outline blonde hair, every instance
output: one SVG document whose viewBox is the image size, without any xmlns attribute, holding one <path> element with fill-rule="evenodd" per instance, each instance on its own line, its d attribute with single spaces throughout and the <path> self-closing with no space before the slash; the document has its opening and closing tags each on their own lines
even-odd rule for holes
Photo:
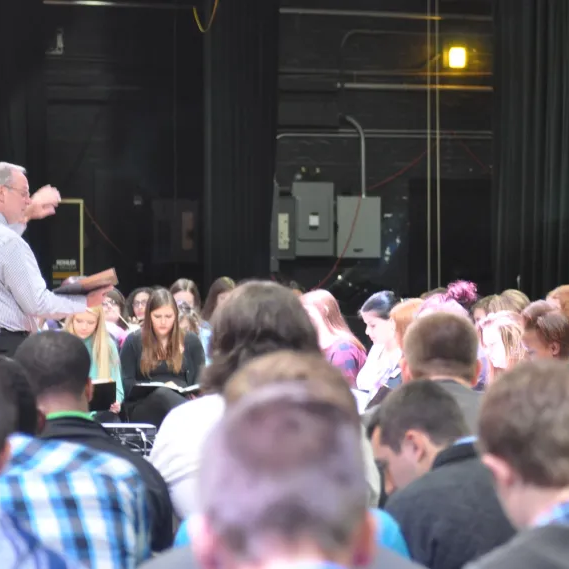
<svg viewBox="0 0 569 569">
<path fill-rule="evenodd" d="M 547 301 L 557 301 L 559 305 L 559 309 L 567 316 L 569 317 L 569 285 L 562 285 L 548 293 L 547 297 Z"/>
<path fill-rule="evenodd" d="M 351 331 L 344 318 L 341 313 L 338 302 L 330 292 L 322 289 L 319 289 L 303 294 L 300 299 L 304 307 L 314 307 L 319 313 L 325 326 L 330 334 L 339 339 L 343 339 L 353 344 L 365 352 L 364 346 Z"/>
<path fill-rule="evenodd" d="M 523 321 L 521 315 L 513 311 L 501 311 L 496 313 L 491 313 L 479 322 L 477 326 L 482 339 L 482 331 L 492 328 L 497 329 L 500 334 L 506 355 L 508 370 L 525 359 L 526 355 L 522 340 L 523 332 Z"/>
<path fill-rule="evenodd" d="M 103 309 L 100 307 L 89 308 L 85 311 L 97 317 L 97 324 L 95 330 L 91 336 L 93 339 L 92 359 L 96 365 L 98 377 L 93 379 L 107 379 L 111 377 L 111 364 L 115 366 L 117 362 L 112 361 L 113 357 L 110 346 L 111 339 L 107 331 Z M 65 320 L 64 330 L 73 335 L 77 336 L 74 327 L 74 318 L 78 315 L 71 315 Z"/>
</svg>

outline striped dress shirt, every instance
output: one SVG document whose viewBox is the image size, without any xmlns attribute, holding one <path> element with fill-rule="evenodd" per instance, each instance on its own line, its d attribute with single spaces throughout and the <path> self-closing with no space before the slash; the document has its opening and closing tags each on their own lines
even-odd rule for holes
<svg viewBox="0 0 569 569">
<path fill-rule="evenodd" d="M 42 276 L 34 254 L 25 240 L 21 237 L 20 233 L 24 226 L 9 226 L 4 216 L 0 214 L 0 328 L 12 331 L 37 331 L 37 323 L 36 318 L 70 314 L 84 311 L 87 305 L 85 297 L 56 295 L 46 289 L 46 283 Z"/>
</svg>

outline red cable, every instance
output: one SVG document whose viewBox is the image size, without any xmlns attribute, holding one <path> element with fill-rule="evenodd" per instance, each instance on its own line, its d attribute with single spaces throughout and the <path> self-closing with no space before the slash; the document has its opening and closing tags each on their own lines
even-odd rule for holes
<svg viewBox="0 0 569 569">
<path fill-rule="evenodd" d="M 360 195 L 353 220 L 351 226 L 347 241 L 342 252 L 336 261 L 329 273 L 314 287 L 310 290 L 315 290 L 321 288 L 334 274 L 338 268 L 346 253 L 354 233 L 363 197 Z M 424 157 L 427 153 L 427 149 L 424 152 L 399 171 L 391 176 L 378 183 L 371 186 L 367 189 L 368 192 L 377 189 L 386 185 L 392 181 L 398 178 L 418 164 Z"/>
</svg>

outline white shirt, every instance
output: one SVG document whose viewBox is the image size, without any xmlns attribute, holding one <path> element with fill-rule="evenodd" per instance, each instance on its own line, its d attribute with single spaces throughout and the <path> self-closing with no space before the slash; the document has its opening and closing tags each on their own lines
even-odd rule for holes
<svg viewBox="0 0 569 569">
<path fill-rule="evenodd" d="M 202 397 L 183 404 L 173 409 L 165 418 L 158 432 L 149 458 L 154 467 L 158 470 L 168 485 L 173 506 L 178 517 L 182 520 L 197 512 L 198 508 L 196 501 L 198 473 L 201 461 L 202 448 L 209 434 L 223 416 L 225 405 L 222 396 L 215 394 Z"/>
<path fill-rule="evenodd" d="M 12 331 L 37 331 L 37 325 L 36 318 L 54 315 L 66 315 L 84 311 L 87 305 L 86 296 L 72 296 L 56 295 L 46 289 L 46 284 L 43 278 L 35 257 L 27 242 L 22 238 L 19 232 L 22 226 L 8 226 L 5 218 L 0 213 L 0 328 Z"/>
<path fill-rule="evenodd" d="M 202 397 L 174 408 L 165 418 L 159 430 L 149 458 L 154 467 L 158 470 L 168 485 L 173 506 L 178 518 L 183 520 L 200 511 L 197 499 L 198 477 L 204 443 L 212 430 L 223 416 L 225 405 L 222 396 L 215 394 Z M 365 430 L 362 425 L 362 444 L 369 495 L 369 503 L 371 507 L 377 507 L 380 489 L 379 473 L 374 461 L 371 445 L 365 436 Z"/>
</svg>

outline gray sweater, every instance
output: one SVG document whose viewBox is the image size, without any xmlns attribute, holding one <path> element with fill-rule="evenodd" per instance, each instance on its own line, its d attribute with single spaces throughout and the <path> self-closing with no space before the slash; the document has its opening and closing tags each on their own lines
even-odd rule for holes
<svg viewBox="0 0 569 569">
<path fill-rule="evenodd" d="M 569 565 L 569 527 L 558 525 L 551 525 L 523 531 L 509 542 L 473 563 L 468 565 L 465 569 L 566 569 Z"/>
</svg>

